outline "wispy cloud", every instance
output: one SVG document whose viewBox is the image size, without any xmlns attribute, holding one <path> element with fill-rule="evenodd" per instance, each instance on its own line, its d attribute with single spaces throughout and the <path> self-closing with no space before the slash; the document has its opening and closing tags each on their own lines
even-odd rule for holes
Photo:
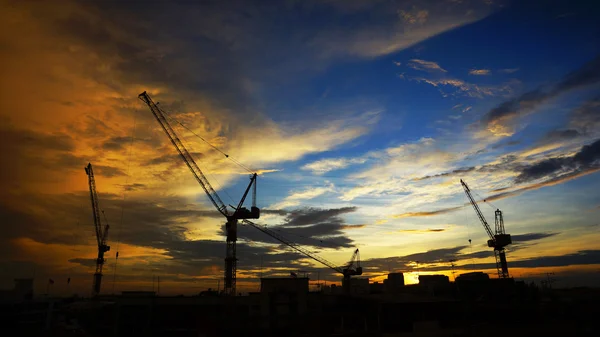
<svg viewBox="0 0 600 337">
<path fill-rule="evenodd" d="M 455 89 L 452 95 L 462 95 L 477 98 L 483 98 L 487 96 L 509 95 L 513 90 L 511 84 L 507 83 L 499 86 L 484 86 L 471 83 L 455 78 L 437 78 L 411 77 L 407 77 L 408 79 L 429 84 L 437 88 L 448 87 Z M 471 108 L 465 108 L 467 112 Z M 446 93 L 442 92 L 442 95 L 447 95 Z"/>
<path fill-rule="evenodd" d="M 368 25 L 348 26 L 337 29 L 320 29 L 318 36 L 308 43 L 319 51 L 322 58 L 330 58 L 344 56 L 371 58 L 391 54 L 415 45 L 429 38 L 449 30 L 474 22 L 483 18 L 494 11 L 495 6 L 481 2 L 467 1 L 449 6 L 445 1 L 434 0 L 426 3 L 375 1 L 366 2 L 352 11 L 342 11 L 341 15 L 354 15 L 358 13 L 367 14 L 371 18 Z M 323 5 L 322 1 L 317 3 Z"/>
<path fill-rule="evenodd" d="M 395 218 L 399 218 L 420 217 L 425 217 L 448 213 L 457 210 L 462 209 L 462 206 L 456 206 L 458 207 L 453 207 L 441 209 L 430 211 L 410 212 L 399 214 L 394 215 L 391 217 Z"/>
<path fill-rule="evenodd" d="M 309 163 L 300 168 L 304 170 L 309 170 L 313 172 L 313 174 L 324 174 L 331 171 L 336 170 L 342 169 L 354 164 L 362 164 L 366 162 L 368 158 L 365 157 L 361 158 L 336 158 L 324 159 Z"/>
<path fill-rule="evenodd" d="M 409 234 L 418 234 L 433 233 L 437 233 L 447 231 L 447 229 L 445 228 L 432 228 L 430 229 L 411 229 L 399 230 L 398 232 Z"/>
<path fill-rule="evenodd" d="M 472 69 L 469 71 L 469 75 L 489 75 L 491 74 L 491 70 L 487 69 Z"/>
<path fill-rule="evenodd" d="M 571 91 L 578 89 L 600 82 L 600 55 L 596 57 L 583 65 L 578 69 L 566 75 L 549 90 L 545 90 L 541 87 L 523 94 L 518 97 L 504 102 L 492 109 L 483 117 L 482 121 L 487 130 L 496 135 L 501 136 L 509 136 L 514 133 L 512 125 L 517 118 L 523 115 L 533 112 L 538 107 L 556 97 Z"/>
<path fill-rule="evenodd" d="M 328 186 L 324 186 L 308 188 L 303 190 L 293 192 L 281 201 L 275 204 L 269 206 L 268 208 L 273 209 L 281 209 L 293 207 L 298 206 L 303 201 L 313 199 L 326 193 L 334 191 L 334 184 L 329 184 Z"/>
<path fill-rule="evenodd" d="M 407 65 L 407 66 L 416 70 L 431 72 L 447 72 L 446 70 L 441 67 L 438 63 L 432 61 L 428 61 L 419 59 L 411 59 Z"/>
<path fill-rule="evenodd" d="M 498 70 L 498 72 L 503 73 L 510 74 L 518 71 L 520 69 L 518 68 L 505 68 L 507 69 L 502 69 Z"/>
</svg>

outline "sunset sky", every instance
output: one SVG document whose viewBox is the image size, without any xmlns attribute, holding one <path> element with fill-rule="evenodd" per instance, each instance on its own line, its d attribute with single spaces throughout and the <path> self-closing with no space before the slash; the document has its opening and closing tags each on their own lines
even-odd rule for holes
<svg viewBox="0 0 600 337">
<path fill-rule="evenodd" d="M 390 270 L 405 272 L 406 283 L 416 283 L 418 274 L 444 273 L 452 278 L 450 260 L 455 260 L 455 274 L 482 270 L 497 278 L 492 250 L 486 246 L 487 236 L 458 180 L 464 179 L 476 194 L 484 215 L 493 226 L 495 208 L 503 210 L 506 230 L 514 239 L 506 251 L 511 277 L 537 279 L 553 272 L 558 286 L 597 285 L 600 280 L 600 46 L 599 6 L 591 1 L 403 0 L 369 0 L 192 1 L 1 1 L 0 22 L 1 87 L 0 114 L 0 221 L 0 288 L 12 288 L 14 278 L 35 277 L 36 293 L 45 293 L 48 279 L 53 279 L 52 293 L 90 295 L 96 254 L 93 220 L 84 166 L 93 163 L 101 206 L 111 226 L 102 293 L 125 290 L 151 290 L 153 276 L 160 276 L 163 294 L 192 294 L 218 285 L 223 273 L 225 251 L 224 222 L 137 94 L 146 91 L 182 126 L 174 127 L 226 204 L 237 204 L 248 181 L 248 172 L 203 142 L 196 134 L 259 174 L 257 203 L 264 213 L 257 221 L 341 266 L 351 257 L 354 247 L 359 247 L 365 276 L 380 282 Z M 308 271 L 311 278 L 339 282 L 340 275 L 284 247 L 254 228 L 240 227 L 238 245 L 238 292 L 258 290 L 258 276 L 288 276 L 291 271 Z"/>
</svg>

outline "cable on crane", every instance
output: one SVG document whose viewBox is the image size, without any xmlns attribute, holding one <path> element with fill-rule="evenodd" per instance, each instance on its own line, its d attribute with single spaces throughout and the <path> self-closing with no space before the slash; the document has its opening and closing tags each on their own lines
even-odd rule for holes
<svg viewBox="0 0 600 337">
<path fill-rule="evenodd" d="M 476 195 L 480 200 L 481 201 L 491 207 L 495 210 L 499 208 L 495 206 L 495 205 L 488 201 L 486 200 L 488 199 L 484 198 L 476 192 L 475 191 L 471 191 L 471 193 Z"/>
<path fill-rule="evenodd" d="M 233 198 L 223 186 L 217 178 L 213 174 L 212 175 L 208 169 L 205 169 L 204 174 L 217 185 L 217 189 L 224 192 L 231 202 L 235 204 L 236 203 L 234 199 Z M 195 151 L 194 147 L 190 145 L 187 141 L 184 136 L 180 136 L 180 140 L 184 145 L 185 147 L 191 149 L 189 150 Z M 168 118 L 177 123 L 180 125 L 183 125 L 173 118 L 167 115 Z M 198 158 L 196 158 L 198 161 L 203 162 L 202 157 Z M 194 132 L 190 130 L 184 126 L 183 127 L 185 128 L 193 133 Z"/>
<path fill-rule="evenodd" d="M 132 132 L 130 137 L 130 141 L 128 155 L 127 167 L 126 176 L 125 187 L 123 191 L 123 196 L 121 206 L 121 211 L 119 227 L 117 231 L 117 239 L 115 259 L 115 264 L 113 272 L 113 284 L 112 289 L 113 295 L 115 290 L 116 274 L 118 262 L 119 254 L 120 238 L 121 230 L 123 226 L 124 212 L 127 186 L 129 182 L 130 172 L 130 167 L 133 144 L 135 138 L 136 124 L 136 115 L 133 111 L 133 123 Z"/>
<path fill-rule="evenodd" d="M 173 117 L 166 111 L 161 109 L 165 114 L 168 118 L 187 130 L 207 144 L 215 150 L 223 155 L 237 165 L 250 173 L 254 173 L 255 172 L 243 164 L 231 157 L 226 153 L 215 146 L 209 142 L 204 138 L 179 121 Z"/>
</svg>

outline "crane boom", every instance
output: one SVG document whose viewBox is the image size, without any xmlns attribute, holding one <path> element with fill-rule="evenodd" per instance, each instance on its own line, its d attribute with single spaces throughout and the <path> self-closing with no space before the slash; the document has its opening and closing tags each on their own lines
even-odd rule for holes
<svg viewBox="0 0 600 337">
<path fill-rule="evenodd" d="M 207 179 L 200 168 L 198 167 L 193 158 L 176 134 L 162 110 L 153 101 L 145 91 L 138 96 L 140 100 L 147 104 L 156 119 L 186 164 L 213 204 L 221 214 L 228 218 L 229 214 L 226 206 L 220 198 Z"/>
<path fill-rule="evenodd" d="M 274 231 L 270 230 L 266 226 L 257 224 L 253 222 L 247 220 L 243 220 L 243 223 L 257 229 L 291 248 L 304 255 L 322 264 L 339 273 L 343 274 L 343 268 L 336 265 L 324 258 L 314 254 L 297 244 L 290 241 Z"/>
<path fill-rule="evenodd" d="M 196 163 L 177 135 L 167 119 L 163 111 L 153 101 L 145 91 L 137 97 L 147 104 L 156 119 L 161 126 L 163 130 L 211 201 L 217 210 L 227 219 L 226 226 L 226 240 L 227 244 L 225 261 L 224 278 L 225 283 L 224 290 L 227 295 L 236 295 L 236 275 L 237 261 L 236 252 L 237 230 L 238 220 L 243 219 L 258 219 L 260 216 L 260 209 L 256 207 L 256 184 L 257 174 L 253 173 L 250 178 L 250 182 L 237 206 L 232 206 L 234 209 L 233 213 L 229 213 L 228 209 Z M 252 186 L 252 205 L 250 210 L 242 206 Z"/>
<path fill-rule="evenodd" d="M 466 194 L 470 201 L 483 226 L 491 240 L 494 240 L 494 234 L 482 213 L 478 205 L 475 201 L 467 184 L 461 179 L 460 181 L 464 189 Z"/>
<path fill-rule="evenodd" d="M 498 274 L 500 278 L 509 278 L 508 267 L 506 257 L 505 247 L 512 243 L 511 237 L 509 234 L 505 234 L 504 229 L 504 223 L 502 213 L 498 208 L 495 212 L 495 233 L 493 233 L 485 218 L 471 194 L 471 192 L 467 184 L 461 179 L 460 181 L 470 202 L 475 210 L 482 224 L 490 238 L 487 243 L 489 248 L 490 247 L 494 248 L 494 252 L 496 259 L 496 263 Z"/>
<path fill-rule="evenodd" d="M 98 253 L 96 261 L 96 270 L 94 274 L 92 293 L 95 296 L 100 293 L 102 276 L 102 271 L 105 260 L 104 257 L 104 253 L 110 250 L 110 246 L 106 245 L 109 228 L 109 224 L 107 223 L 102 227 L 100 215 L 100 210 L 98 204 L 98 197 L 97 195 L 95 179 L 91 163 L 87 163 L 89 164 L 85 167 L 85 171 L 88 176 L 88 182 L 93 216 L 96 235 L 98 248 Z"/>
</svg>

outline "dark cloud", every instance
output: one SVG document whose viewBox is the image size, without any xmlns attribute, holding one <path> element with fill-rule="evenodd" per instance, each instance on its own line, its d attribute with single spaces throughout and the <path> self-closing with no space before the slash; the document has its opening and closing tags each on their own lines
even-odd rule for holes
<svg viewBox="0 0 600 337">
<path fill-rule="evenodd" d="M 160 269 L 162 276 L 171 273 L 175 275 L 200 276 L 208 274 L 221 278 L 225 247 L 225 240 L 189 240 L 187 236 L 189 225 L 209 219 L 221 219 L 222 215 L 216 211 L 197 209 L 192 205 L 182 205 L 173 197 L 162 197 L 154 201 L 122 198 L 112 194 L 99 194 L 100 208 L 104 210 L 111 227 L 107 243 L 113 248 L 107 255 L 109 269 L 117 249 L 117 243 L 163 250 L 163 256 L 139 256 L 128 261 L 123 272 L 132 272 L 129 267 L 147 270 L 149 261 Z M 12 254 L 10 242 L 15 238 L 29 238 L 42 244 L 88 245 L 94 250 L 93 226 L 88 193 L 31 196 L 30 203 L 36 205 L 34 209 L 16 209 L 0 202 L 0 217 L 7 223 L 19 225 L 8 226 L 0 240 L 0 257 L 9 258 Z M 255 229 L 240 224 L 237 248 L 239 270 L 250 275 L 257 275 L 260 268 L 294 270 L 314 268 L 305 256 L 293 251 Z M 303 226 L 277 226 L 286 231 L 281 233 L 292 241 L 306 247 L 331 248 L 351 247 L 352 241 L 342 231 L 347 224 L 335 215 L 350 212 L 350 208 L 330 210 L 298 210 L 295 216 L 289 217 L 286 221 L 306 224 Z M 95 265 L 93 259 L 77 257 L 78 252 L 74 252 L 74 256 L 68 260 L 73 264 L 88 267 Z M 311 211 L 319 214 L 313 218 L 320 221 L 313 224 L 307 224 Z M 120 260 L 128 258 L 128 250 L 121 248 Z M 333 281 L 340 277 L 333 272 L 329 275 Z M 269 213 L 285 215 L 283 211 L 273 210 Z M 215 225 L 216 232 L 220 225 Z"/>
<path fill-rule="evenodd" d="M 434 232 L 442 232 L 448 230 L 444 228 L 433 228 L 431 229 L 413 229 L 399 230 L 399 232 L 406 233 L 414 233 L 416 234 Z"/>
<path fill-rule="evenodd" d="M 344 230 L 349 228 L 347 223 L 339 216 L 346 213 L 353 212 L 358 208 L 354 207 L 344 207 L 336 209 L 326 209 L 308 208 L 295 210 L 288 213 L 283 223 L 276 226 L 268 226 L 268 228 L 291 242 L 305 246 L 311 246 L 323 248 L 331 248 L 352 247 L 353 241 L 345 234 Z M 243 226 L 239 230 L 239 236 L 252 241 L 261 242 L 273 243 L 280 244 L 278 241 L 255 229 L 247 226 Z M 221 230 L 224 234 L 224 225 Z"/>
<path fill-rule="evenodd" d="M 462 206 L 456 206 L 458 207 L 454 207 L 444 208 L 440 209 L 431 211 L 409 212 L 393 215 L 393 218 L 397 218 L 418 217 L 424 217 L 431 216 L 448 213 L 462 208 Z"/>
<path fill-rule="evenodd" d="M 468 246 L 460 246 L 458 247 L 438 249 L 425 252 L 412 254 L 398 257 L 378 258 L 362 261 L 363 268 L 373 272 L 389 271 L 390 269 L 404 271 L 413 271 L 417 270 L 428 271 L 447 271 L 451 268 L 450 261 L 455 260 L 458 268 L 466 270 L 477 270 L 496 269 L 496 263 L 460 263 L 460 261 L 465 262 L 472 259 L 493 258 L 494 254 L 492 250 L 485 250 L 472 253 L 463 254 L 459 253 Z M 519 260 L 509 260 L 509 268 L 527 268 L 550 267 L 560 267 L 574 265 L 581 265 L 600 264 L 600 250 L 583 250 L 578 252 L 557 256 L 544 256 Z"/>
<path fill-rule="evenodd" d="M 568 74 L 550 90 L 544 90 L 540 88 L 527 92 L 518 97 L 502 103 L 498 106 L 490 110 L 482 119 L 484 123 L 488 128 L 492 129 L 494 124 L 506 124 L 511 122 L 515 117 L 531 111 L 537 107 L 553 98 L 563 94 L 569 91 L 587 86 L 600 82 L 600 54 L 578 69 Z"/>
<path fill-rule="evenodd" d="M 473 167 L 468 167 L 456 169 L 452 171 L 442 173 L 433 175 L 426 176 L 414 179 L 415 181 L 419 181 L 433 178 L 444 177 L 460 175 L 461 174 L 470 172 L 476 170 L 476 166 L 471 166 Z"/>
<path fill-rule="evenodd" d="M 116 167 L 101 165 L 94 165 L 94 172 L 95 174 L 110 178 L 113 177 L 122 176 L 126 176 L 126 174 L 120 169 Z"/>
<path fill-rule="evenodd" d="M 337 220 L 339 215 L 347 213 L 355 212 L 357 209 L 357 207 L 353 206 L 351 207 L 346 207 L 334 209 L 324 209 L 308 208 L 295 210 L 289 213 L 285 221 L 285 227 L 304 226 L 322 222 L 327 221 L 333 219 Z"/>
<path fill-rule="evenodd" d="M 114 151 L 122 150 L 126 145 L 131 144 L 132 140 L 131 137 L 111 137 L 102 144 L 102 148 L 105 150 Z"/>
<path fill-rule="evenodd" d="M 513 243 L 521 242 L 534 241 L 543 239 L 557 235 L 558 233 L 548 232 L 544 232 L 542 233 L 531 233 L 523 234 L 511 235 Z"/>
<path fill-rule="evenodd" d="M 600 82 L 600 55 L 586 63 L 581 67 L 565 76 L 554 88 L 551 92 L 553 96 L 561 95 L 564 92 Z"/>
<path fill-rule="evenodd" d="M 514 196 L 519 195 L 527 191 L 535 190 L 544 187 L 549 186 L 553 186 L 559 184 L 578 178 L 582 176 L 600 171 L 600 168 L 590 168 L 580 171 L 575 171 L 562 175 L 558 177 L 551 178 L 545 181 L 538 183 L 536 183 L 520 188 L 509 190 L 513 187 L 508 187 L 495 190 L 492 192 L 502 192 L 486 197 L 485 200 L 490 201 L 498 200 Z"/>
<path fill-rule="evenodd" d="M 158 165 L 168 163 L 170 163 L 177 166 L 182 165 L 184 165 L 179 154 L 166 154 L 161 156 L 153 158 L 145 162 L 145 165 Z M 203 158 L 203 154 L 199 152 L 190 152 L 190 153 L 194 159 L 199 159 Z"/>
<path fill-rule="evenodd" d="M 522 142 L 519 140 L 509 140 L 511 141 L 504 142 L 500 142 L 496 144 L 495 144 L 490 148 L 495 149 L 511 146 L 518 145 Z"/>
<path fill-rule="evenodd" d="M 142 190 L 146 188 L 146 186 L 145 184 L 137 183 L 132 183 L 134 184 L 121 185 L 125 191 L 135 191 Z"/>
<path fill-rule="evenodd" d="M 598 168 L 598 162 L 600 159 L 600 138 L 591 144 L 583 146 L 573 157 L 558 157 L 545 159 L 536 163 L 523 167 L 519 175 L 515 178 L 515 182 L 518 184 L 542 178 L 556 178 L 563 174 L 573 174 L 579 172 L 585 172 Z"/>
<path fill-rule="evenodd" d="M 550 267 L 561 267 L 575 265 L 587 265 L 600 264 L 600 250 L 583 250 L 578 252 L 557 256 L 544 256 L 520 260 L 508 260 L 509 268 L 527 268 Z M 460 267 L 463 269 L 480 270 L 483 269 L 494 269 L 497 267 L 492 263 L 482 263 L 480 264 L 466 264 Z"/>
<path fill-rule="evenodd" d="M 417 269 L 416 263 L 419 263 L 419 268 L 424 267 L 428 264 L 439 263 L 446 263 L 447 265 L 444 269 L 450 269 L 449 260 L 456 260 L 460 256 L 459 252 L 468 246 L 457 246 L 459 247 L 447 248 L 442 248 L 403 256 L 380 258 L 369 259 L 361 262 L 362 266 L 372 272 L 383 271 L 387 271 L 391 268 L 396 269 Z"/>
<path fill-rule="evenodd" d="M 600 127 L 600 96 L 598 96 L 586 101 L 582 105 L 575 109 L 573 111 L 570 116 L 570 126 L 579 130 L 581 133 L 588 134 L 598 130 Z"/>
<path fill-rule="evenodd" d="M 0 131 L 0 139 L 4 142 L 10 142 L 18 146 L 22 149 L 26 149 L 30 151 L 50 151 L 69 152 L 75 150 L 75 142 L 69 135 L 62 133 L 40 133 L 29 130 L 19 129 L 12 129 L 2 128 Z"/>
<path fill-rule="evenodd" d="M 550 158 L 524 168 L 522 170 L 515 180 L 516 183 L 521 183 L 529 181 L 538 179 L 564 170 L 569 168 L 571 163 L 571 158 Z"/>
<path fill-rule="evenodd" d="M 581 136 L 582 135 L 578 130 L 572 129 L 563 129 L 559 130 L 553 130 L 547 133 L 542 140 L 544 142 L 558 141 L 569 140 L 577 138 Z"/>
<path fill-rule="evenodd" d="M 261 214 L 270 214 L 283 216 L 289 214 L 289 211 L 283 210 L 275 210 L 265 209 L 261 209 Z"/>
</svg>

